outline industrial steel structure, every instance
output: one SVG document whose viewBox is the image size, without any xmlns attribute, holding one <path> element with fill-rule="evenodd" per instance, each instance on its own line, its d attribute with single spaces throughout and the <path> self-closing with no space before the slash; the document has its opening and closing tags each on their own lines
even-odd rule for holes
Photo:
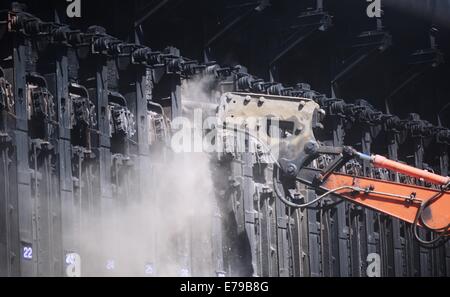
<svg viewBox="0 0 450 297">
<path fill-rule="evenodd" d="M 450 68 L 443 58 L 450 48 L 445 21 L 415 23 L 420 41 L 411 48 L 404 28 L 391 23 L 394 33 L 384 26 L 397 11 L 386 5 L 386 16 L 370 20 L 360 5 L 349 1 L 349 6 L 341 7 L 328 1 L 233 1 L 230 7 L 221 1 L 208 8 L 209 14 L 197 10 L 208 5 L 204 2 L 170 1 L 135 1 L 132 11 L 124 9 L 123 20 L 95 26 L 94 10 L 112 7 L 117 3 L 85 4 L 85 17 L 69 20 L 59 2 L 53 8 L 41 8 L 14 3 L 0 12 L 0 276 L 62 276 L 74 274 L 73 265 L 82 258 L 82 275 L 163 275 L 164 262 L 158 255 L 158 210 L 171 201 L 149 193 L 161 183 L 166 160 L 174 157 L 166 145 L 173 131 L 171 122 L 196 107 L 220 116 L 246 114 L 246 106 L 268 106 L 259 116 L 270 117 L 286 106 L 286 119 L 298 119 L 299 126 L 281 126 L 283 133 L 314 138 L 321 146 L 339 148 L 349 145 L 366 155 L 376 153 L 446 177 L 449 173 L 448 159 L 450 135 L 446 118 L 450 89 L 443 81 L 449 77 Z M 279 189 L 276 169 L 285 167 L 271 159 L 267 151 L 247 135 L 243 150 L 229 149 L 212 157 L 211 162 L 215 191 L 211 198 L 215 211 L 205 240 L 194 230 L 177 238 L 177 269 L 179 275 L 256 276 L 450 276 L 450 243 L 437 241 L 440 236 L 422 227 L 414 234 L 415 225 L 330 195 L 321 196 L 312 183 L 289 180 Z M 136 224 L 137 236 L 152 237 L 143 258 L 122 271 L 120 265 L 128 259 L 120 238 L 102 238 L 108 229 L 120 228 L 119 213 L 122 208 L 147 198 L 151 220 L 149 226 Z M 311 164 L 316 169 L 338 168 L 340 173 L 428 188 L 431 192 L 439 189 L 427 180 L 372 166 L 369 159 L 347 159 L 337 168 L 335 155 L 344 153 L 327 150 Z M 84 231 L 97 223 L 104 232 L 92 235 L 103 252 L 93 255 L 86 251 Z M 196 102 L 183 96 L 183 84 L 201 80 L 202 93 L 211 95 Z M 343 25 L 351 9 L 356 27 Z M 434 4 L 450 10 L 450 3 L 427 1 L 430 6 Z M 431 247 L 420 243 L 416 237 L 440 244 Z M 287 203 L 278 197 L 280 190 L 293 199 Z M 111 18 L 124 3 L 105 13 Z M 294 207 L 317 200 L 315 207 Z M 382 265 L 373 271 L 370 266 L 374 261 Z M 186 34 L 196 28 L 202 33 Z M 242 104 L 236 109 L 226 103 Z M 193 8 L 182 12 L 185 4 Z M 353 39 L 337 39 L 344 35 Z"/>
</svg>

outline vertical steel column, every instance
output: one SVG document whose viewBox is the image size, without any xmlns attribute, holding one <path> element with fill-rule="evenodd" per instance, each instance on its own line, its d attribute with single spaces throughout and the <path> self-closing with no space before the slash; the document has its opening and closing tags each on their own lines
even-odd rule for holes
<svg viewBox="0 0 450 297">
<path fill-rule="evenodd" d="M 27 103 L 26 94 L 27 90 L 26 77 L 26 62 L 28 58 L 27 53 L 28 41 L 21 36 L 15 33 L 14 40 L 13 60 L 14 66 L 14 88 L 16 120 L 15 145 L 17 152 L 16 158 L 19 205 L 19 224 L 21 248 L 21 276 L 33 276 L 37 275 L 37 259 L 33 249 L 36 245 L 37 235 L 35 216 L 33 216 L 33 209 L 34 201 L 31 195 L 31 175 L 28 162 L 29 158 L 28 125 Z"/>
<path fill-rule="evenodd" d="M 277 241 L 278 264 L 278 273 L 280 277 L 286 277 L 290 275 L 291 265 L 291 254 L 290 250 L 291 246 L 289 240 L 288 228 L 292 227 L 293 222 L 291 217 L 287 215 L 287 211 L 289 211 L 285 205 L 278 199 L 275 202 L 275 207 L 277 223 L 277 235 L 278 243 Z"/>
<path fill-rule="evenodd" d="M 115 202 L 112 196 L 111 179 L 111 170 L 112 164 L 110 134 L 110 125 L 108 115 L 108 78 L 107 57 L 99 55 L 95 57 L 96 68 L 95 81 L 96 82 L 93 99 L 97 109 L 98 145 L 96 154 L 97 156 L 96 162 L 99 169 L 98 175 L 99 181 L 99 194 L 98 198 L 100 202 L 100 214 L 103 219 L 103 235 L 101 233 L 102 243 L 111 242 L 112 238 L 105 238 L 105 234 L 108 234 L 111 227 L 108 223 L 114 224 L 116 222 L 105 222 L 105 217 L 114 217 L 115 206 Z M 104 252 L 103 257 L 99 262 L 106 266 L 102 269 L 114 270 L 117 260 L 115 259 L 114 246 L 103 245 Z"/>
<path fill-rule="evenodd" d="M 406 237 L 407 227 L 405 223 L 396 218 L 392 218 L 392 223 L 391 227 L 392 233 L 392 239 L 393 257 L 394 261 L 393 265 L 394 267 L 393 276 L 400 277 L 409 275 L 408 274 L 406 262 L 407 260 Z M 389 159 L 394 160 L 398 160 L 398 149 L 399 145 L 397 139 L 399 134 L 391 129 L 387 130 L 388 151 L 388 155 Z M 399 177 L 398 173 L 393 173 L 391 177 L 393 181 L 399 182 Z"/>
<path fill-rule="evenodd" d="M 413 246 L 414 245 L 419 253 L 419 270 L 418 272 L 421 277 L 431 276 L 431 271 L 430 250 L 419 245 L 418 242 L 414 240 Z M 424 145 L 422 137 L 414 137 L 413 142 L 414 140 L 414 166 L 417 168 L 423 169 Z M 428 232 L 422 229 L 419 232 L 419 236 L 425 237 Z"/>
<path fill-rule="evenodd" d="M 12 165 L 13 149 L 11 139 L 6 132 L 7 131 L 0 130 L 0 202 L 0 218 L 1 222 L 0 229 L 0 276 L 19 276 L 19 271 L 18 258 L 20 254 L 18 243 L 19 241 L 17 237 L 18 233 L 17 227 L 17 202 L 15 198 L 14 191 L 15 179 L 11 173 L 14 168 Z M 7 115 L 1 114 L 1 120 Z"/>
<path fill-rule="evenodd" d="M 48 212 L 50 228 L 49 232 L 52 232 L 50 240 L 51 252 L 50 256 L 51 274 L 55 276 L 61 276 L 63 271 L 64 255 L 63 251 L 64 247 L 63 243 L 65 235 L 62 228 L 63 212 L 63 203 L 67 198 L 71 199 L 72 191 L 71 159 L 70 134 L 70 108 L 67 107 L 68 101 L 68 66 L 65 48 L 56 48 L 55 72 L 46 76 L 49 83 L 50 92 L 54 95 L 55 104 L 56 120 L 59 124 L 57 129 L 55 126 L 54 138 L 51 140 L 55 161 L 55 169 L 53 164 L 48 164 L 49 176 L 53 185 L 49 186 L 53 189 L 48 198 L 50 203 Z"/>
<path fill-rule="evenodd" d="M 37 256 L 38 264 L 37 270 L 38 276 L 54 276 L 56 271 L 60 272 L 59 266 L 61 263 L 60 244 L 59 239 L 60 232 L 55 232 L 54 226 L 59 229 L 58 223 L 59 209 L 59 202 L 56 195 L 58 186 L 55 174 L 54 176 L 53 163 L 54 153 L 52 145 L 45 140 L 37 139 L 33 139 L 31 146 L 32 151 L 31 153 L 32 180 L 33 184 L 32 193 L 35 200 L 34 209 L 34 215 L 36 222 L 36 244 L 35 255 Z"/>
<path fill-rule="evenodd" d="M 365 257 L 371 254 L 378 253 L 376 254 L 381 255 L 380 246 L 380 242 L 379 231 L 375 230 L 375 225 L 380 221 L 379 214 L 371 210 L 364 210 L 365 224 L 366 246 L 366 254 L 362 254 L 363 257 L 362 262 L 365 263 L 364 268 L 366 268 L 368 263 Z M 370 126 L 366 126 L 363 131 L 363 135 L 361 140 L 362 144 L 362 152 L 368 155 L 372 154 L 371 153 L 372 135 L 371 136 Z M 371 170 L 370 165 L 367 161 L 363 161 L 363 172 L 364 176 L 373 177 L 373 174 Z M 364 269 L 363 272 L 364 273 L 366 269 Z M 364 244 L 363 242 L 360 244 Z"/>
<path fill-rule="evenodd" d="M 250 276 L 253 274 L 258 273 L 258 269 L 254 262 L 253 254 L 254 254 L 250 236 L 247 233 L 246 215 L 245 217 L 246 208 L 244 199 L 243 172 L 244 163 L 242 159 L 242 153 L 238 153 L 234 159 L 230 162 L 230 172 L 228 194 L 225 198 L 231 200 L 225 204 L 230 204 L 230 209 L 234 217 L 235 222 L 231 218 L 226 226 L 226 231 L 229 242 L 228 243 L 228 250 L 226 250 L 227 269 L 231 276 Z"/>
<path fill-rule="evenodd" d="M 309 274 L 304 276 L 311 276 L 316 277 L 327 276 L 324 270 L 325 263 L 324 262 L 324 253 L 328 254 L 328 250 L 324 252 L 323 246 L 323 242 L 327 240 L 323 236 L 323 230 L 322 219 L 324 215 L 321 210 L 307 209 L 308 231 L 308 249 L 302 251 L 309 260 Z M 316 197 L 314 190 L 306 190 L 305 201 L 313 201 Z"/>
<path fill-rule="evenodd" d="M 232 242 L 230 248 L 232 252 L 228 254 L 228 265 L 231 276 L 250 276 L 245 274 L 241 274 L 240 268 L 244 268 L 244 265 L 239 265 L 241 258 L 250 258 L 250 262 L 251 266 L 249 272 L 253 273 L 254 268 L 253 265 L 253 259 L 250 244 L 250 240 L 246 232 L 245 214 L 244 195 L 244 190 L 242 185 L 243 177 L 243 161 L 239 158 L 237 158 L 231 162 L 231 175 L 229 180 L 230 186 L 230 198 L 236 222 L 237 235 L 236 238 L 231 238 Z"/>
<path fill-rule="evenodd" d="M 73 187 L 71 145 L 71 102 L 68 89 L 69 79 L 68 69 L 69 67 L 66 47 L 61 46 L 57 48 L 57 53 L 55 74 L 56 90 L 55 94 L 57 107 L 57 112 L 59 124 L 59 137 L 57 147 L 59 162 L 59 168 L 57 169 L 59 173 L 59 192 L 61 204 L 61 224 L 63 261 L 65 264 L 65 255 L 77 251 L 75 245 L 73 235 L 73 230 L 69 227 L 73 209 L 72 203 L 73 199 Z"/>
<path fill-rule="evenodd" d="M 0 276 L 20 276 L 20 260 L 21 254 L 19 240 L 18 209 L 18 204 L 16 166 L 14 161 L 15 157 L 15 149 L 13 145 L 14 124 L 13 111 L 8 111 L 8 106 L 3 106 L 4 110 L 0 109 L 0 223 Z M 0 95 L 6 101 L 8 94 L 3 94 L 0 89 Z M 0 79 L 3 78 L 3 69 L 0 68 Z M 7 102 L 2 103 L 7 104 Z"/>
<path fill-rule="evenodd" d="M 258 202 L 260 206 L 260 214 L 261 228 L 260 232 L 262 265 L 262 276 L 278 276 L 278 259 L 276 251 L 277 239 L 275 205 L 275 199 L 272 188 L 267 185 L 267 180 L 264 179 L 265 183 L 258 183 L 257 188 Z M 273 170 L 272 167 L 269 171 L 267 168 L 267 176 L 273 174 Z"/>
<path fill-rule="evenodd" d="M 332 255 L 333 259 L 331 269 L 331 276 L 340 276 L 342 277 L 351 276 L 350 267 L 350 259 L 349 226 L 347 226 L 347 214 L 348 204 L 345 202 L 337 205 L 329 214 L 329 221 L 331 224 L 332 239 L 330 241 L 330 245 L 332 249 Z M 342 119 L 338 116 L 334 116 L 333 127 L 333 136 L 332 145 L 337 147 L 344 145 L 344 137 L 345 133 L 343 127 Z"/>
<path fill-rule="evenodd" d="M 253 272 L 253 276 L 261 276 L 261 251 L 259 246 L 260 244 L 260 230 L 259 225 L 260 221 L 259 216 L 260 215 L 257 209 L 255 209 L 255 187 L 253 179 L 253 157 L 249 150 L 248 141 L 246 138 L 245 152 L 242 153 L 242 184 L 244 211 L 244 216 L 245 230 L 249 240 L 252 262 Z"/>
<path fill-rule="evenodd" d="M 257 159 L 254 164 L 253 177 L 255 190 L 254 195 L 254 208 L 255 214 L 258 214 L 256 218 L 258 238 L 258 242 L 257 242 L 260 255 L 261 276 L 279 276 L 278 265 L 278 256 L 276 251 L 277 243 L 276 215 L 275 206 L 276 201 L 274 196 L 273 189 L 268 185 L 272 183 L 273 167 L 268 165 L 264 159 Z"/>
<path fill-rule="evenodd" d="M 148 111 L 147 102 L 152 100 L 152 92 L 153 86 L 151 69 L 150 69 L 145 66 L 141 66 L 136 68 L 136 113 L 138 156 L 138 160 L 136 165 L 138 173 L 138 186 L 139 200 L 146 204 L 146 200 L 151 199 L 149 194 L 150 188 L 150 182 L 151 174 L 148 173 L 152 167 L 150 159 L 150 154 Z M 152 221 L 150 225 L 145 227 L 150 231 L 145 236 L 150 237 L 150 245 L 146 247 L 148 259 L 144 259 L 149 266 L 156 262 L 156 230 L 158 223 L 152 220 L 156 216 L 152 212 L 156 210 L 154 208 L 149 209 L 149 214 L 148 214 Z M 147 219 L 145 223 L 150 222 Z"/>
<path fill-rule="evenodd" d="M 299 277 L 310 276 L 311 274 L 310 266 L 308 228 L 309 221 L 308 220 L 308 211 L 305 209 L 288 209 L 289 213 L 288 215 L 291 219 L 291 223 L 288 227 L 288 233 L 290 248 L 289 247 L 291 263 L 292 261 L 290 276 Z M 312 195 L 311 190 L 297 183 L 297 189 L 302 196 L 306 199 L 309 199 Z M 313 252 L 319 254 L 321 251 L 315 251 Z M 314 258 L 318 261 L 318 256 Z"/>
</svg>

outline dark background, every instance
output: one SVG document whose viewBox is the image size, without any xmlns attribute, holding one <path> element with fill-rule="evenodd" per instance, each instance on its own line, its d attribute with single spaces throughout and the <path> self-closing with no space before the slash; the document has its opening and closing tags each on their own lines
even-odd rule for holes
<svg viewBox="0 0 450 297">
<path fill-rule="evenodd" d="M 64 0 L 41 1 L 20 1 L 27 4 L 29 12 L 45 20 L 54 20 L 56 13 L 63 22 L 84 29 L 93 24 L 104 26 L 110 34 L 130 42 L 135 40 L 135 22 L 139 21 L 139 32 L 143 44 L 158 50 L 170 45 L 179 48 L 183 56 L 203 61 L 207 59 L 216 61 L 222 65 L 245 65 L 251 74 L 270 80 L 270 62 L 285 49 L 290 48 L 272 67 L 272 78 L 286 85 L 293 85 L 299 82 L 308 82 L 313 89 L 331 96 L 331 83 L 337 74 L 368 52 L 372 52 L 368 57 L 353 65 L 334 86 L 335 95 L 349 102 L 364 98 L 384 113 L 388 111 L 403 118 L 412 112 L 419 113 L 421 117 L 437 125 L 439 115 L 442 124 L 449 127 L 450 121 L 450 0 L 383 0 L 382 32 L 390 35 L 392 43 L 382 51 L 371 51 L 372 47 L 368 46 L 361 48 L 355 47 L 358 41 L 357 36 L 363 32 L 377 30 L 376 20 L 367 17 L 366 8 L 369 3 L 364 0 L 323 0 L 323 11 L 331 17 L 332 26 L 324 31 L 316 31 L 300 42 L 294 44 L 304 33 L 299 25 L 303 21 L 299 17 L 303 12 L 317 10 L 317 0 L 125 0 L 108 0 L 93 1 L 81 0 L 82 18 L 67 19 L 65 12 L 68 2 Z M 433 59 L 427 60 L 428 55 L 410 56 L 420 50 L 429 52 Z M 8 8 L 11 1 L 2 0 L 1 8 Z M 430 41 L 430 36 L 434 36 L 435 46 Z"/>
</svg>

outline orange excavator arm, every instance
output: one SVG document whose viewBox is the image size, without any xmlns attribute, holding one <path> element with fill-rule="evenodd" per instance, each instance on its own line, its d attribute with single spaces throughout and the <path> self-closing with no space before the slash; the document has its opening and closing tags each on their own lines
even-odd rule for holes
<svg viewBox="0 0 450 297">
<path fill-rule="evenodd" d="M 323 184 L 322 188 L 328 190 L 339 188 L 344 189 L 334 193 L 350 201 L 392 216 L 413 224 L 422 205 L 425 205 L 417 223 L 434 231 L 439 232 L 447 229 L 450 223 L 450 192 L 417 186 L 369 178 L 352 176 L 338 173 L 332 173 Z M 353 188 L 343 188 L 349 186 Z"/>
<path fill-rule="evenodd" d="M 414 225 L 414 231 L 418 239 L 416 226 L 420 226 L 437 233 L 441 237 L 448 239 L 450 232 L 450 177 L 445 177 L 376 155 L 371 156 L 360 153 L 351 148 L 345 147 L 339 156 L 325 171 L 306 167 L 300 169 L 296 179 L 327 193 L 331 193 L 349 201 L 397 218 Z M 429 187 L 407 184 L 359 176 L 344 174 L 336 171 L 351 158 L 368 161 L 375 167 L 387 169 L 415 178 L 423 182 L 434 184 L 433 188 Z"/>
</svg>

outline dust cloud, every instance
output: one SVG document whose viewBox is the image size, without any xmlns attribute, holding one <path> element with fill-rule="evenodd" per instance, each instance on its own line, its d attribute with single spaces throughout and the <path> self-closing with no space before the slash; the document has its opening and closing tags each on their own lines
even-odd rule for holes
<svg viewBox="0 0 450 297">
<path fill-rule="evenodd" d="M 142 168 L 139 172 L 135 172 L 126 192 L 122 189 L 119 193 L 129 193 L 126 195 L 116 195 L 110 202 L 112 206 L 102 209 L 101 214 L 91 215 L 81 234 L 81 276 L 215 276 L 215 267 L 212 229 L 214 217 L 217 211 L 214 194 L 214 187 L 210 167 L 210 155 L 203 153 L 174 153 L 167 144 L 165 147 L 158 150 L 152 150 L 148 165 L 136 164 L 135 168 Z M 211 81 L 205 79 L 182 84 L 182 98 L 187 101 L 202 104 L 211 103 L 211 98 L 217 95 L 206 91 Z M 135 183 L 136 176 L 140 176 L 142 187 Z M 184 115 L 189 117 L 189 108 L 184 110 Z M 135 193 L 133 197 L 130 193 Z"/>
</svg>

